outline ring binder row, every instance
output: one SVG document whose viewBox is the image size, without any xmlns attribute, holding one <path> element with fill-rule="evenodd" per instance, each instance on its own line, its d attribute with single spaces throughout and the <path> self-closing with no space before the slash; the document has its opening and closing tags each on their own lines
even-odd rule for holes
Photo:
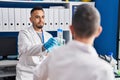
<svg viewBox="0 0 120 80">
<path fill-rule="evenodd" d="M 0 31 L 18 31 L 23 29 L 31 25 L 30 20 L 29 22 L 30 12 L 31 9 L 29 8 L 0 8 Z"/>
<path fill-rule="evenodd" d="M 57 31 L 58 28 L 62 28 L 64 30 L 69 30 L 68 26 L 70 25 L 70 10 L 68 8 L 64 8 L 52 7 L 53 8 L 48 8 L 44 9 L 45 13 L 45 23 L 46 23 L 44 27 L 45 30 L 48 31 Z"/>
<path fill-rule="evenodd" d="M 56 6 L 55 4 L 55 6 L 51 5 L 50 6 L 46 8 L 47 7 L 43 7 L 45 12 L 45 24 L 43 28 L 44 29 L 47 31 L 57 31 L 58 28 L 63 28 L 61 29 L 69 31 L 69 26 L 71 23 L 72 17 L 73 11 L 74 13 L 73 8 L 74 10 L 73 6 L 76 6 L 80 4 L 83 4 L 83 2 L 71 2 L 67 3 L 60 3 L 65 5 Z M 30 17 L 30 12 L 32 8 L 31 7 L 27 8 L 19 7 L 0 7 L 0 31 L 18 31 L 26 28 L 32 25 L 29 19 Z M 88 4 L 94 5 L 94 2 L 85 2 Z M 60 4 L 58 3 L 53 3 L 56 4 Z M 50 3 L 48 2 L 48 4 L 52 4 Z M 20 3 L 15 3 L 18 4 Z M 27 2 L 26 4 L 28 4 Z"/>
<path fill-rule="evenodd" d="M 0 8 L 0 31 L 18 31 L 26 28 L 32 25 L 29 19 L 30 18 L 30 14 L 31 8 Z M 44 8 L 45 14 L 45 22 L 44 29 L 47 31 L 57 31 L 58 28 L 61 27 L 65 30 L 69 30 L 68 25 L 69 27 L 70 20 L 69 16 L 70 12 L 69 9 L 63 8 L 53 7 L 55 8 Z"/>
</svg>

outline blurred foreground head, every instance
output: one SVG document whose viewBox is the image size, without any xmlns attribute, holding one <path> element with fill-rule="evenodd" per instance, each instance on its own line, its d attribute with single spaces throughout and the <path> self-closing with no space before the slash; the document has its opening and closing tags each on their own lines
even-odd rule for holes
<svg viewBox="0 0 120 80">
<path fill-rule="evenodd" d="M 72 35 L 74 39 L 79 38 L 86 38 L 84 39 L 88 38 L 86 39 L 93 37 L 93 38 L 98 37 L 102 30 L 101 26 L 100 25 L 100 16 L 99 12 L 94 6 L 87 4 L 80 4 L 82 5 L 77 6 L 77 8 L 73 16 L 72 21 L 72 25 L 70 27 L 72 34 Z"/>
</svg>

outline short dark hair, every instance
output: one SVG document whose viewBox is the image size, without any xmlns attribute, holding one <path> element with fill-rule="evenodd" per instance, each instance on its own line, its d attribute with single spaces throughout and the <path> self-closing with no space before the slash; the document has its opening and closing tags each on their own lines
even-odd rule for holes
<svg viewBox="0 0 120 80">
<path fill-rule="evenodd" d="M 31 14 L 36 10 L 42 10 L 44 12 L 43 8 L 41 7 L 43 6 L 36 6 L 31 10 L 30 14 Z"/>
<path fill-rule="evenodd" d="M 90 35 L 93 35 L 95 33 L 97 26 L 100 26 L 100 15 L 98 11 L 94 6 L 87 4 L 82 4 L 78 6 L 73 16 L 72 20 L 72 24 L 74 28 L 76 35 L 80 37 L 85 37 L 83 38 L 87 37 L 85 38 L 90 37 L 92 36 Z"/>
</svg>

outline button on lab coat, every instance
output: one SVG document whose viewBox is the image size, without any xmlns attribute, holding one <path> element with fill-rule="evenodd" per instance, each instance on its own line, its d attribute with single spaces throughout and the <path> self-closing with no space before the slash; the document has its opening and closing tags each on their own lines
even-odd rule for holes
<svg viewBox="0 0 120 80">
<path fill-rule="evenodd" d="M 91 46 L 80 42 L 75 41 L 71 41 L 66 45 L 59 48 L 50 53 L 48 57 L 39 65 L 37 67 L 34 72 L 34 80 L 47 80 L 47 77 L 50 80 L 114 80 L 114 75 L 112 69 L 112 67 L 106 62 L 100 59 L 97 54 L 95 49 Z"/>
<path fill-rule="evenodd" d="M 38 35 L 35 31 L 33 27 L 32 26 L 24 30 L 22 30 L 19 32 L 18 41 L 18 50 L 19 54 L 18 56 L 19 60 L 17 64 L 16 71 L 17 71 L 16 80 L 33 80 L 33 70 L 36 66 L 37 65 L 42 61 L 40 59 L 42 58 L 40 57 L 42 54 L 42 45 L 43 45 L 41 41 L 41 40 Z M 44 42 L 45 42 L 50 38 L 53 36 L 48 33 L 44 31 L 43 30 L 44 38 Z"/>
</svg>

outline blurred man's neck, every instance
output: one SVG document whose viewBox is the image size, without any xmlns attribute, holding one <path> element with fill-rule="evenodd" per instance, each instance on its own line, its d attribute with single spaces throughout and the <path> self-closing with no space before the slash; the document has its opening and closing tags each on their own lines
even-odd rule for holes
<svg viewBox="0 0 120 80">
<path fill-rule="evenodd" d="M 95 38 L 88 38 L 90 39 L 82 38 L 75 38 L 75 40 L 82 42 L 89 45 L 93 45 L 94 39 Z"/>
</svg>

